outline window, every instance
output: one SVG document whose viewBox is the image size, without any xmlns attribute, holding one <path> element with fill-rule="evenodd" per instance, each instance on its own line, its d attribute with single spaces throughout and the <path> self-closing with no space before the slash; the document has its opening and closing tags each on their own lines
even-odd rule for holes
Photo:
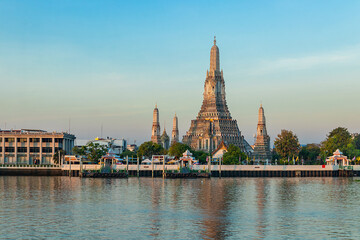
<svg viewBox="0 0 360 240">
<path fill-rule="evenodd" d="M 2 152 L 2 147 L 0 147 L 0 152 Z"/>
<path fill-rule="evenodd" d="M 40 152 L 40 148 L 38 147 L 30 147 L 30 152 L 33 153 L 39 153 Z"/>
<path fill-rule="evenodd" d="M 17 142 L 27 142 L 27 138 L 17 138 Z"/>
<path fill-rule="evenodd" d="M 48 143 L 52 142 L 52 138 L 44 138 L 43 137 L 42 142 L 48 142 Z"/>
<path fill-rule="evenodd" d="M 5 142 L 15 142 L 15 139 L 13 138 L 5 138 Z"/>
<path fill-rule="evenodd" d="M 40 138 L 30 138 L 30 142 L 32 142 L 36 143 L 40 142 Z"/>
<path fill-rule="evenodd" d="M 0 138 L 0 142 L 2 142 L 2 138 Z"/>
<path fill-rule="evenodd" d="M 52 148 L 50 147 L 43 147 L 42 150 L 43 153 L 52 153 Z"/>
<path fill-rule="evenodd" d="M 55 153 L 56 152 L 60 150 L 62 150 L 62 148 L 60 147 L 56 147 L 55 149 Z"/>
<path fill-rule="evenodd" d="M 208 149 L 208 140 L 206 140 L 206 149 Z"/>
<path fill-rule="evenodd" d="M 15 148 L 13 147 L 5 147 L 5 152 L 15 152 Z"/>
<path fill-rule="evenodd" d="M 199 140 L 199 149 L 201 149 L 201 140 Z"/>
<path fill-rule="evenodd" d="M 63 139 L 61 138 L 55 138 L 55 142 L 58 143 L 62 143 L 63 141 Z"/>
<path fill-rule="evenodd" d="M 19 153 L 26 153 L 27 151 L 27 147 L 18 147 L 17 150 Z"/>
</svg>

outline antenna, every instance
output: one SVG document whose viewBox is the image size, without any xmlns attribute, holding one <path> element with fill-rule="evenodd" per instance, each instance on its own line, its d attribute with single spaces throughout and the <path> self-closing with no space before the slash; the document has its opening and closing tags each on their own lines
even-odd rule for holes
<svg viewBox="0 0 360 240">
<path fill-rule="evenodd" d="M 71 118 L 69 118 L 68 128 L 68 132 L 70 135 L 70 133 L 71 127 L 70 129 L 71 123 Z"/>
</svg>

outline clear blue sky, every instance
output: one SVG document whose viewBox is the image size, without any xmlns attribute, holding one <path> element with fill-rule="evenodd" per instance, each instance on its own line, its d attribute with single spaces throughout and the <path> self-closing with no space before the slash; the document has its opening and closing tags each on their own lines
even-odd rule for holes
<svg viewBox="0 0 360 240">
<path fill-rule="evenodd" d="M 258 107 L 262 101 L 265 110 L 268 131 L 272 139 L 283 129 L 293 130 L 298 136 L 302 144 L 321 141 L 331 129 L 340 126 L 346 127 L 352 132 L 360 132 L 359 94 L 360 86 L 360 1 L 289 1 L 100 1 L 90 0 L 86 1 L 64 0 L 60 1 L 0 0 L 0 81 L 1 85 L 0 104 L 0 127 L 15 128 L 37 128 L 60 131 L 68 129 L 68 122 L 71 117 L 71 131 L 80 139 L 88 139 L 98 136 L 103 123 L 103 136 L 122 137 L 140 143 L 150 139 L 153 107 L 157 103 L 160 111 L 161 129 L 165 123 L 169 134 L 174 113 L 178 114 L 181 136 L 185 133 L 200 109 L 206 71 L 209 67 L 209 56 L 214 34 L 220 49 L 220 61 L 226 83 L 227 101 L 233 118 L 237 119 L 239 127 L 249 142 L 253 143 L 253 135 L 256 131 Z"/>
</svg>

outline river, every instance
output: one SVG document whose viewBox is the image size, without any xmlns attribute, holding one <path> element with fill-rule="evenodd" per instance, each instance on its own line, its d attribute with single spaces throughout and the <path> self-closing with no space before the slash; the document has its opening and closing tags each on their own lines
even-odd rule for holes
<svg viewBox="0 0 360 240">
<path fill-rule="evenodd" d="M 360 239 L 360 201 L 360 183 L 350 178 L 238 178 L 186 179 L 139 178 L 119 179 L 82 179 L 74 177 L 28 177 L 0 176 L 0 239 L 42 239 L 46 238 L 61 239 L 221 239 L 320 239 L 338 238 Z"/>
</svg>

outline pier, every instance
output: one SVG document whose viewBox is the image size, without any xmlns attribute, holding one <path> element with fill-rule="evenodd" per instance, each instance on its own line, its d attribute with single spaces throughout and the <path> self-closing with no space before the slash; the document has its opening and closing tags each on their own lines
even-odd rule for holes
<svg viewBox="0 0 360 240">
<path fill-rule="evenodd" d="M 360 176 L 360 165 L 356 165 L 343 167 L 338 165 L 220 165 L 211 165 L 210 167 L 211 177 L 345 177 Z M 165 172 L 174 173 L 179 171 L 179 165 L 173 165 L 116 165 L 113 171 L 124 171 L 128 173 L 128 176 L 139 177 L 162 177 Z M 80 165 L 71 165 L 71 171 L 70 169 L 70 165 L 62 165 L 61 168 L 63 175 L 79 176 L 80 169 Z M 209 172 L 209 165 L 192 165 L 190 169 L 193 172 Z M 101 165 L 82 165 L 82 169 L 91 171 L 100 169 Z"/>
<path fill-rule="evenodd" d="M 211 177 L 347 177 L 360 176 L 360 165 L 345 166 L 333 165 L 220 165 L 210 165 L 210 173 Z M 66 176 L 79 177 L 81 172 L 87 171 L 91 172 L 100 170 L 101 166 L 97 164 L 77 165 L 63 164 L 65 165 L 54 165 L 39 166 L 33 165 L 22 165 L 18 166 L 14 165 L 0 165 L 0 175 L 27 176 Z M 180 170 L 178 165 L 138 165 L 131 164 L 127 165 L 116 165 L 111 169 L 115 173 L 125 173 L 130 177 L 162 177 L 165 175 L 171 176 L 171 173 L 176 173 Z M 209 173 L 209 165 L 193 165 L 190 168 L 191 172 L 202 173 Z"/>
</svg>

